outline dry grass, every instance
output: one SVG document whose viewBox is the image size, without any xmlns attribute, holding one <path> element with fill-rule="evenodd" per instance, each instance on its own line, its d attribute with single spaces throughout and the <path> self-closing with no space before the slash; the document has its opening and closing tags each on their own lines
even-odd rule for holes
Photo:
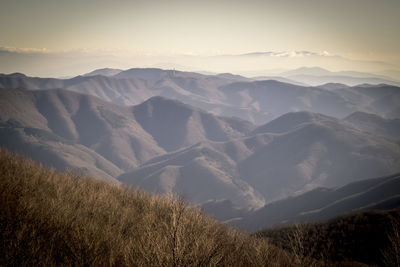
<svg viewBox="0 0 400 267">
<path fill-rule="evenodd" d="M 400 267 L 400 218 L 398 217 L 390 216 L 390 220 L 391 226 L 387 231 L 388 241 L 389 241 L 385 249 L 383 251 L 382 249 L 383 262 L 388 266 Z"/>
<path fill-rule="evenodd" d="M 273 228 L 268 228 L 256 234 L 257 236 L 267 238 L 269 242 L 287 250 L 294 256 L 293 261 L 300 266 L 311 266 L 315 265 L 332 266 L 400 266 L 400 210 L 391 210 L 389 211 L 366 211 L 349 214 L 334 218 L 324 222 L 284 226 Z"/>
<path fill-rule="evenodd" d="M 188 207 L 180 198 L 166 197 L 159 197 L 135 190 L 88 178 L 83 179 L 71 173 L 61 173 L 41 167 L 32 161 L 0 149 L 0 266 L 30 266 L 35 265 L 52 266 L 56 265 L 93 266 L 212 266 L 216 265 L 233 266 L 291 266 L 292 259 L 289 254 L 269 244 L 266 240 L 253 237 L 232 229 L 205 216 L 195 209 Z"/>
</svg>

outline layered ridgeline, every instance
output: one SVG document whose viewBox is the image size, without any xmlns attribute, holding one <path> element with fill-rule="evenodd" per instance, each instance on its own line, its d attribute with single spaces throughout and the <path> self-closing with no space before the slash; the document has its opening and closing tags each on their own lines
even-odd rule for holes
<svg viewBox="0 0 400 267">
<path fill-rule="evenodd" d="M 293 196 L 285 199 L 270 203 L 259 209 L 252 211 L 237 213 L 237 219 L 231 222 L 234 225 L 251 232 L 257 231 L 266 227 L 299 223 L 323 221 L 340 215 L 349 214 L 353 214 L 360 211 L 377 210 L 386 211 L 400 208 L 400 174 L 397 174 L 389 176 L 370 179 L 354 182 L 338 188 L 317 188 L 297 196 Z M 205 208 L 218 219 L 219 214 L 219 210 L 217 205 L 209 203 Z M 227 205 L 227 210 L 232 209 Z M 229 215 L 234 216 L 231 212 Z"/>
<path fill-rule="evenodd" d="M 339 84 L 316 87 L 304 85 L 290 84 L 290 80 L 286 80 L 282 78 L 265 77 L 269 80 L 257 80 L 229 74 L 211 75 L 204 75 L 197 73 L 157 69 L 130 69 L 125 71 L 113 69 L 101 69 L 83 76 L 79 76 L 69 79 L 59 79 L 28 77 L 22 74 L 0 75 L 0 87 L 7 88 L 23 88 L 31 90 L 60 88 L 85 94 L 96 96 L 104 100 L 120 105 L 137 105 L 153 96 L 161 96 L 177 100 L 209 111 L 218 115 L 239 117 L 260 124 L 264 123 L 288 112 L 303 110 L 320 113 L 336 117 L 344 117 L 356 111 L 364 111 L 392 118 L 399 118 L 400 91 L 399 87 L 387 85 L 349 86 Z"/>
<path fill-rule="evenodd" d="M 30 91 L 15 89 L 0 89 L 1 96 L 0 100 L 1 144 L 10 149 L 21 152 L 39 161 L 61 169 L 71 167 L 101 178 L 114 178 L 123 173 L 158 155 L 206 140 L 219 141 L 226 141 L 232 138 L 243 136 L 255 128 L 252 124 L 242 120 L 218 117 L 175 101 L 156 97 L 134 107 L 121 107 L 92 96 L 84 95 L 64 90 Z"/>
<path fill-rule="evenodd" d="M 156 157 L 130 172 L 121 175 L 118 179 L 124 183 L 140 186 L 154 192 L 177 192 L 185 196 L 194 203 L 206 201 L 212 194 L 216 200 L 229 199 L 236 206 L 260 207 L 265 202 L 269 202 L 321 186 L 330 187 L 342 186 L 350 182 L 400 172 L 400 146 L 396 141 L 361 131 L 348 123 L 325 115 L 301 112 L 287 114 L 265 125 L 259 127 L 246 137 L 224 142 L 215 142 L 205 141 L 188 148 Z M 202 191 L 200 185 L 208 185 Z M 238 198 L 239 191 L 242 196 Z"/>
<path fill-rule="evenodd" d="M 386 119 L 374 114 L 367 113 L 363 112 L 356 112 L 349 115 L 344 120 L 360 130 L 391 139 L 400 140 L 400 119 L 396 118 L 397 119 Z"/>
<path fill-rule="evenodd" d="M 391 85 L 400 86 L 400 81 L 399 81 L 387 76 L 361 72 L 351 71 L 340 71 L 334 72 L 318 67 L 300 67 L 300 68 L 284 72 L 280 74 L 280 76 L 292 81 L 311 85 L 316 86 L 322 85 L 328 83 L 333 83 L 345 85 L 349 86 L 353 86 L 363 84 L 386 84 Z"/>
<path fill-rule="evenodd" d="M 1 143 L 9 149 L 20 152 L 41 162 L 61 169 L 69 167 L 100 178 L 113 179 L 125 169 L 133 168 L 142 162 L 164 152 L 156 143 L 150 135 L 146 133 L 134 119 L 129 109 L 111 104 L 94 97 L 61 90 L 39 91 L 13 90 L 1 89 Z"/>
<path fill-rule="evenodd" d="M 233 204 L 245 209 L 262 207 L 265 203 L 322 186 L 329 187 L 342 186 L 353 181 L 392 174 L 400 171 L 400 148 L 398 142 L 388 137 L 381 131 L 376 135 L 349 122 L 320 114 L 301 112 L 288 113 L 264 125 L 257 127 L 248 122 L 239 119 L 219 117 L 173 100 L 158 97 L 154 97 L 137 106 L 121 107 L 95 97 L 62 90 L 33 91 L 16 89 L 1 89 L 0 143 L 13 151 L 20 152 L 48 165 L 63 169 L 68 168 L 98 177 L 138 186 L 152 192 L 175 193 L 185 196 L 191 204 L 200 204 L 211 201 L 230 200 Z M 388 120 L 389 124 L 397 122 Z"/>
<path fill-rule="evenodd" d="M 32 162 L 0 149 L 0 224 L 0 266 L 7 266 L 178 266 L 295 266 L 292 255 L 274 247 L 265 240 L 253 237 L 231 229 L 203 215 L 197 210 L 186 206 L 181 200 L 170 197 L 161 197 L 92 179 L 46 169 Z"/>
</svg>

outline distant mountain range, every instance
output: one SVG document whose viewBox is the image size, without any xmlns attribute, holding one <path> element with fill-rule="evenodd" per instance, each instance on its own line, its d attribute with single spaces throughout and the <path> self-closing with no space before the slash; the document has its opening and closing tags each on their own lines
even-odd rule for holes
<svg viewBox="0 0 400 267">
<path fill-rule="evenodd" d="M 368 113 L 360 112 L 355 112 L 343 119 L 347 122 L 351 124 L 355 127 L 365 132 L 369 132 L 369 133 L 381 136 L 395 140 L 400 141 L 400 119 L 385 119 L 377 115 Z"/>
<path fill-rule="evenodd" d="M 116 178 L 120 172 L 129 170 L 150 159 L 167 151 L 179 149 L 205 140 L 218 141 L 225 141 L 235 137 L 243 136 L 255 127 L 250 123 L 239 119 L 227 118 L 222 118 L 209 114 L 176 101 L 155 97 L 135 107 L 124 107 L 103 101 L 99 98 L 63 90 L 43 90 L 31 91 L 16 89 L 0 89 L 1 95 L 0 119 L 3 133 L 0 139 L 3 145 L 27 153 L 23 144 L 36 145 L 38 149 L 32 148 L 30 153 L 39 153 L 40 148 L 46 151 L 41 153 L 59 154 L 55 157 L 49 157 L 51 161 L 59 160 L 58 166 L 87 167 L 90 174 L 102 177 L 110 175 Z M 108 164 L 99 164 L 100 160 L 93 159 L 76 162 L 82 149 L 95 155 Z M 99 169 L 109 175 L 99 175 Z M 45 157 L 30 155 L 39 159 Z M 93 166 L 87 166 L 91 161 Z M 71 150 L 68 154 L 65 150 Z M 174 122 L 176 126 L 172 128 Z"/>
<path fill-rule="evenodd" d="M 60 168 L 72 167 L 93 176 L 113 179 L 125 169 L 131 169 L 140 163 L 164 152 L 156 143 L 150 135 L 146 133 L 134 119 L 132 114 L 128 108 L 118 106 L 101 100 L 95 97 L 80 94 L 64 90 L 31 91 L 16 89 L 1 89 L 1 142 L 3 146 L 30 156 L 41 162 Z"/>
<path fill-rule="evenodd" d="M 97 69 L 93 71 L 82 75 L 83 76 L 97 76 L 99 75 L 109 77 L 116 75 L 123 71 L 124 70 L 118 69 L 108 68 L 104 68 L 102 69 Z"/>
<path fill-rule="evenodd" d="M 70 79 L 56 79 L 28 77 L 22 74 L 0 75 L 0 113 L 0 145 L 30 157 L 46 165 L 94 176 L 117 183 L 121 182 L 141 187 L 152 192 L 181 194 L 192 204 L 202 205 L 205 210 L 223 220 L 228 220 L 249 229 L 291 221 L 324 218 L 385 201 L 383 197 L 354 207 L 349 201 L 337 212 L 326 208 L 341 199 L 322 200 L 324 192 L 337 189 L 321 189 L 317 188 L 338 188 L 350 183 L 400 172 L 400 115 L 400 87 L 386 85 L 365 85 L 353 87 L 332 83 L 317 87 L 302 86 L 270 80 L 259 81 L 229 74 L 211 75 L 156 69 L 134 69 L 126 70 L 103 69 Z M 271 205 L 288 197 L 299 196 L 299 202 L 304 194 L 316 195 L 314 200 L 324 206 L 300 209 L 282 216 L 271 215 Z M 269 117 L 274 119 L 264 123 Z"/>
<path fill-rule="evenodd" d="M 100 69 L 88 74 L 68 79 L 38 78 L 30 77 L 20 74 L 0 75 L 0 88 L 21 88 L 32 90 L 60 88 L 85 94 L 96 96 L 106 101 L 121 105 L 137 105 L 153 96 L 161 96 L 177 100 L 222 116 L 235 116 L 258 124 L 262 124 L 290 111 L 307 111 L 321 113 L 336 117 L 344 117 L 356 111 L 362 111 L 377 114 L 384 117 L 393 118 L 400 117 L 400 93 L 398 87 L 386 85 L 360 86 L 352 87 L 337 85 L 333 88 L 329 86 L 314 87 L 297 85 L 273 80 L 263 80 L 259 81 L 236 75 L 227 74 L 215 75 L 204 75 L 196 73 L 171 70 L 151 69 L 132 69 L 124 71 L 116 69 Z M 369 94 L 370 89 L 375 94 Z M 286 81 L 282 77 L 280 81 Z M 274 77 L 263 77 L 270 79 Z"/>
<path fill-rule="evenodd" d="M 354 86 L 362 84 L 372 84 L 376 85 L 381 84 L 385 84 L 397 86 L 400 86 L 400 81 L 395 80 L 390 77 L 386 76 L 360 72 L 350 71 L 344 71 L 332 72 L 322 68 L 318 67 L 302 67 L 297 69 L 280 73 L 280 76 L 287 78 L 289 80 L 314 86 L 322 85 L 328 83 L 341 83 L 350 86 Z"/>
<path fill-rule="evenodd" d="M 239 184 L 246 188 L 250 186 L 253 190 L 245 190 L 247 197 L 251 197 L 249 203 L 260 203 L 260 194 L 267 202 L 287 196 L 291 194 L 320 186 L 338 186 L 354 180 L 374 177 L 399 171 L 400 147 L 396 141 L 362 132 L 344 121 L 322 115 L 303 112 L 287 114 L 265 125 L 259 127 L 246 137 L 224 142 L 203 142 L 187 149 L 157 157 L 146 163 L 132 172 L 125 174 L 119 178 L 122 182 L 139 186 L 145 186 L 149 191 L 162 192 L 176 191 L 189 197 L 195 195 L 178 188 L 188 189 L 178 184 L 181 182 L 195 184 L 195 180 L 204 177 L 214 177 L 230 184 Z M 243 202 L 230 197 L 234 204 L 243 206 Z M 162 186 L 167 182 L 162 179 L 174 179 L 168 182 L 170 187 Z M 171 168 L 175 169 L 173 173 L 164 176 L 165 172 L 171 172 Z"/>
</svg>

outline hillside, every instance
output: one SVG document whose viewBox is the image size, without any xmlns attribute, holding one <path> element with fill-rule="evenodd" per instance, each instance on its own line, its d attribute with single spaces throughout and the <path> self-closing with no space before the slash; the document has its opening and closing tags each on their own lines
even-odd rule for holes
<svg viewBox="0 0 400 267">
<path fill-rule="evenodd" d="M 325 222 L 306 224 L 276 228 L 268 228 L 254 235 L 266 238 L 271 242 L 296 254 L 296 258 L 306 266 L 310 256 L 317 259 L 324 261 L 326 266 L 329 266 L 329 262 L 336 263 L 336 266 L 355 266 L 356 262 L 368 265 L 359 265 L 361 266 L 399 266 L 400 262 L 400 209 L 386 212 L 361 212 L 335 218 Z"/>
<path fill-rule="evenodd" d="M 267 123 L 256 128 L 252 133 L 254 134 L 271 133 L 280 134 L 291 131 L 306 124 L 315 123 L 332 122 L 339 121 L 332 117 L 328 116 L 318 113 L 314 113 L 303 111 L 299 112 L 290 112 L 283 115 Z"/>
<path fill-rule="evenodd" d="M 331 187 L 340 186 L 353 181 L 392 174 L 399 171 L 400 147 L 395 141 L 379 137 L 360 131 L 337 119 L 320 115 L 300 112 L 282 116 L 258 129 L 272 130 L 276 133 L 271 140 L 246 158 L 238 163 L 238 167 L 241 177 L 246 177 L 245 181 L 257 189 L 269 200 L 281 198 L 288 194 L 299 193 L 303 190 L 310 189 L 320 186 Z"/>
<path fill-rule="evenodd" d="M 201 141 L 225 141 L 244 136 L 251 132 L 256 126 L 246 121 L 236 118 L 232 118 L 220 117 L 177 101 L 168 99 L 161 97 L 154 97 L 132 108 L 136 121 L 156 140 L 158 145 L 169 152 L 189 146 Z"/>
<path fill-rule="evenodd" d="M 352 87 L 340 88 L 333 90 L 333 92 L 340 95 L 344 98 L 351 102 L 356 103 L 362 103 L 359 107 L 358 111 L 363 111 L 369 113 L 373 113 L 385 118 L 399 118 L 400 95 L 400 91 L 398 86 L 392 86 L 384 84 L 374 85 L 365 84 Z"/>
<path fill-rule="evenodd" d="M 311 190 L 318 187 L 337 187 L 359 180 L 389 175 L 400 171 L 400 145 L 392 140 L 367 133 L 353 127 L 344 121 L 323 115 L 306 112 L 296 112 L 286 114 L 267 124 L 259 127 L 245 137 L 223 142 L 204 141 L 182 150 L 155 157 L 137 168 L 118 177 L 121 182 L 143 187 L 152 192 L 177 192 L 187 196 L 191 202 L 200 205 L 203 201 L 229 199 L 233 204 L 243 208 L 258 208 L 269 202 Z M 212 191 L 215 197 L 211 198 Z"/>
<path fill-rule="evenodd" d="M 301 86 L 270 80 L 263 81 L 241 82 L 231 83 L 225 86 L 220 87 L 219 90 L 224 93 L 227 102 L 232 104 L 232 105 L 250 109 L 257 112 L 269 120 L 276 118 L 288 112 L 295 111 L 307 111 L 321 113 L 331 116 L 338 117 L 342 117 L 358 109 L 361 103 L 352 103 L 342 96 L 333 92 L 316 87 L 305 86 Z"/>
<path fill-rule="evenodd" d="M 342 186 L 353 181 L 387 175 L 400 171 L 400 148 L 397 141 L 379 136 L 379 132 L 367 132 L 344 121 L 321 114 L 308 112 L 291 112 L 257 128 L 249 122 L 236 118 L 220 117 L 183 103 L 157 96 L 133 107 L 122 107 L 95 97 L 60 89 L 46 90 L 0 89 L 0 144 L 11 150 L 24 154 L 46 165 L 62 170 L 70 168 L 80 173 L 118 182 L 115 178 L 122 182 L 142 187 L 151 192 L 174 193 L 185 195 L 191 204 L 200 204 L 210 201 L 228 200 L 242 208 L 258 208 L 269 202 L 318 187 L 329 187 Z M 390 127 L 396 120 L 387 121 L 386 127 Z M 395 127 L 392 134 L 397 132 Z"/>
<path fill-rule="evenodd" d="M 233 221 L 232 224 L 248 231 L 252 232 L 257 231 L 263 228 L 279 225 L 284 225 L 297 223 L 314 222 L 330 219 L 334 217 L 365 210 L 388 210 L 400 208 L 400 173 L 395 175 L 363 180 L 355 182 L 336 188 L 318 188 L 302 194 L 278 201 L 270 203 L 259 209 L 248 213 L 240 220 Z"/>
<path fill-rule="evenodd" d="M 131 172 L 125 173 L 117 178 L 123 183 L 134 185 L 154 193 L 176 193 L 186 197 L 190 203 L 199 204 L 212 200 L 228 199 L 243 208 L 251 207 L 256 208 L 264 205 L 264 197 L 242 179 L 239 175 L 234 161 L 224 154 L 218 151 L 207 143 L 200 143 L 189 148 L 185 149 L 155 158 Z"/>
<path fill-rule="evenodd" d="M 30 77 L 23 75 L 12 74 L 10 75 L 0 75 L 0 88 L 38 90 L 63 89 L 89 95 L 96 96 L 106 101 L 112 102 L 119 105 L 132 105 L 137 104 L 154 95 L 147 88 L 145 83 L 143 81 L 131 79 L 119 79 L 99 75 L 91 76 L 79 76 L 67 79 L 44 78 L 34 77 Z"/>
<path fill-rule="evenodd" d="M 30 160 L 0 149 L 0 156 L 0 226 L 0 266 L 63 265 L 108 266 L 203 266 L 207 265 L 240 266 L 366 266 L 361 263 L 395 266 L 398 230 L 400 216 L 398 211 L 383 213 L 360 213 L 349 216 L 336 218 L 327 222 L 282 228 L 270 228 L 251 236 L 230 228 L 200 213 L 198 209 L 187 206 L 182 199 L 169 196 L 155 196 L 142 191 L 77 175 L 71 172 L 61 173 L 51 169 L 46 169 Z M 230 204 L 221 202 L 224 207 Z"/>
<path fill-rule="evenodd" d="M 29 91 L 14 89 L 0 89 L 0 118 L 2 134 L 0 143 L 10 149 L 25 153 L 44 163 L 48 164 L 47 160 L 35 154 L 41 150 L 53 154 L 62 161 L 64 166 L 77 167 L 69 162 L 82 157 L 81 150 L 88 150 L 92 154 L 97 154 L 95 158 L 102 158 L 102 160 L 91 160 L 83 161 L 82 164 L 92 162 L 91 168 L 98 168 L 110 174 L 110 170 L 100 162 L 105 161 L 119 169 L 118 173 L 113 173 L 113 177 L 124 171 L 129 170 L 143 162 L 166 151 L 158 146 L 152 137 L 136 122 L 131 111 L 128 107 L 121 107 L 92 96 L 84 95 L 64 90 Z M 29 154 L 24 148 L 25 144 L 37 147 Z M 93 176 L 97 173 L 88 172 Z"/>
<path fill-rule="evenodd" d="M 80 170 L 85 173 L 110 179 L 134 168 L 156 156 L 166 152 L 186 147 L 201 141 L 225 141 L 245 135 L 255 128 L 251 123 L 239 119 L 219 117 L 173 100 L 168 100 L 161 97 L 155 97 L 137 106 L 131 107 L 122 107 L 102 100 L 96 97 L 59 89 L 30 91 L 18 89 L 0 89 L 0 144 L 12 150 L 17 151 L 33 158 L 45 164 L 62 169 L 69 167 Z"/>
<path fill-rule="evenodd" d="M 185 205 L 182 200 L 166 197 L 158 197 L 139 191 L 88 178 L 80 177 L 70 173 L 61 173 L 48 169 L 1 149 L 0 154 L 0 187 L 2 191 L 0 198 L 0 265 L 5 266 L 61 265 L 98 266 L 203 266 L 207 265 L 238 266 L 293 266 L 290 255 L 270 245 L 264 240 L 252 237 L 229 228 L 201 214 L 196 210 Z"/>
<path fill-rule="evenodd" d="M 345 121 L 351 124 L 355 127 L 363 131 L 368 132 L 388 138 L 396 140 L 400 140 L 400 119 L 386 119 L 374 114 L 367 113 L 363 112 L 355 112 L 344 118 Z"/>
</svg>

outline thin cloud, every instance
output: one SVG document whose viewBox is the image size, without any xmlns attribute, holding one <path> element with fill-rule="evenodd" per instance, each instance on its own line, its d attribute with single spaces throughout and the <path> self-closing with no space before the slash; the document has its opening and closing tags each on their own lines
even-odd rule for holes
<svg viewBox="0 0 400 267">
<path fill-rule="evenodd" d="M 45 48 L 22 48 L 6 46 L 0 46 L 0 51 L 2 52 L 19 53 L 27 54 L 30 53 L 36 53 L 40 54 L 49 53 L 49 51 Z"/>
<path fill-rule="evenodd" d="M 277 51 L 257 52 L 253 52 L 242 54 L 237 55 L 240 56 L 261 56 L 282 57 L 290 57 L 290 58 L 294 57 L 298 57 L 317 56 L 330 57 L 335 56 L 327 51 L 317 52 L 310 51 L 304 50 L 300 50 L 302 51 Z"/>
</svg>

